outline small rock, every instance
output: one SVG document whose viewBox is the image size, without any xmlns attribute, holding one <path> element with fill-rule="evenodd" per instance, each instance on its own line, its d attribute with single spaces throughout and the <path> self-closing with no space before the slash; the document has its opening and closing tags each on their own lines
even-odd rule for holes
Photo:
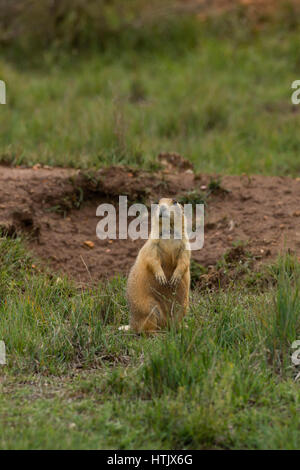
<svg viewBox="0 0 300 470">
<path fill-rule="evenodd" d="M 229 225 L 229 231 L 232 231 L 234 229 L 235 225 L 234 221 L 232 220 L 230 220 Z"/>
<path fill-rule="evenodd" d="M 41 168 L 41 164 L 39 163 L 36 164 L 31 168 L 36 171 L 37 170 Z"/>
<path fill-rule="evenodd" d="M 91 249 L 94 248 L 94 242 L 88 240 L 84 242 L 84 245 Z"/>
</svg>

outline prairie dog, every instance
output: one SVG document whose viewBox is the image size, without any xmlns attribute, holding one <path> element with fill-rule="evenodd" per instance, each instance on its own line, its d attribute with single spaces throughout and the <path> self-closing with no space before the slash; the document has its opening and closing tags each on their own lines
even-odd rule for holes
<svg viewBox="0 0 300 470">
<path fill-rule="evenodd" d="M 127 295 L 130 311 L 130 325 L 121 329 L 131 329 L 138 333 L 144 332 L 151 333 L 179 322 L 187 312 L 189 301 L 190 271 L 190 247 L 186 231 L 184 214 L 182 206 L 172 199 L 164 198 L 159 201 L 156 213 L 152 216 L 150 237 L 139 252 L 136 260 L 129 274 L 127 285 Z M 176 239 L 179 230 L 180 239 Z M 165 226 L 171 229 L 166 231 Z M 163 239 L 165 235 L 169 239 Z"/>
</svg>

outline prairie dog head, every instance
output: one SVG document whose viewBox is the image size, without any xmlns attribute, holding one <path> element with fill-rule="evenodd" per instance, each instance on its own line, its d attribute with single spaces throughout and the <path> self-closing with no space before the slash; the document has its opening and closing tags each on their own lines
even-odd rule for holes
<svg viewBox="0 0 300 470">
<path fill-rule="evenodd" d="M 151 233 L 150 237 L 157 239 L 170 239 L 185 240 L 187 239 L 185 218 L 182 205 L 174 199 L 170 198 L 163 198 L 159 200 L 158 205 L 155 210 L 151 220 Z"/>
</svg>

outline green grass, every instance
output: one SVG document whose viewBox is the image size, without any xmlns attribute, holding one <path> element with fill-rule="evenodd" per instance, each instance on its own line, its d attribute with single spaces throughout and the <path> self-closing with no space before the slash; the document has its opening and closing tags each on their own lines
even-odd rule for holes
<svg viewBox="0 0 300 470">
<path fill-rule="evenodd" d="M 177 151 L 194 162 L 197 170 L 205 172 L 284 174 L 297 175 L 299 171 L 299 134 L 300 114 L 297 107 L 291 104 L 291 83 L 299 77 L 298 44 L 299 26 L 290 24 L 285 20 L 276 26 L 269 25 L 261 30 L 235 20 L 228 24 L 228 19 L 198 24 L 196 31 L 193 23 L 192 41 L 185 28 L 168 44 L 168 37 L 162 37 L 160 49 L 155 41 L 151 47 L 131 48 L 125 37 L 123 49 L 112 46 L 104 51 L 77 52 L 57 54 L 50 49 L 40 53 L 32 64 L 26 55 L 14 60 L 5 52 L 0 59 L 0 78 L 7 83 L 7 105 L 0 107 L 0 159 L 19 164 L 33 164 L 37 162 L 46 164 L 82 167 L 98 167 L 115 163 L 124 163 L 150 169 L 155 168 L 157 154 L 162 151 Z"/>
<path fill-rule="evenodd" d="M 1 366 L 0 429 L 0 449 L 61 448 L 176 449 L 295 449 L 300 447 L 299 405 L 300 395 L 298 384 L 294 381 L 297 371 L 291 360 L 291 344 L 300 334 L 300 304 L 297 288 L 299 284 L 299 266 L 291 257 L 280 261 L 269 271 L 276 281 L 275 287 L 248 291 L 242 281 L 233 288 L 203 293 L 193 292 L 190 312 L 185 323 L 188 328 L 162 333 L 150 338 L 119 332 L 118 325 L 127 323 L 128 313 L 124 292 L 124 279 L 117 278 L 92 290 L 79 290 L 70 282 L 32 267 L 33 262 L 24 249 L 20 239 L 1 238 L 0 245 L 1 277 L 0 338 L 5 341 L 7 350 L 7 366 Z"/>
<path fill-rule="evenodd" d="M 69 280 L 44 271 L 26 250 L 21 239 L 0 238 L 0 339 L 6 342 L 7 365 L 0 367 L 0 449 L 142 449 L 299 449 L 300 443 L 298 369 L 291 363 L 292 343 L 300 337 L 299 263 L 290 255 L 258 273 L 254 272 L 249 258 L 235 265 L 227 253 L 217 266 L 230 280 L 226 289 L 193 291 L 190 312 L 185 321 L 186 328 L 146 337 L 120 332 L 117 327 L 127 323 L 129 314 L 124 293 L 126 280 L 119 277 L 90 289 L 81 290 Z M 159 22 L 154 29 L 125 30 L 113 38 L 112 29 L 88 29 L 89 17 L 69 25 L 70 31 L 60 24 L 60 42 L 48 46 L 37 40 L 43 29 L 35 30 L 26 25 L 22 52 L 7 48 L 0 57 L 0 78 L 7 84 L 7 104 L 0 107 L 0 161 L 29 165 L 38 163 L 89 168 L 119 163 L 150 169 L 157 168 L 156 155 L 162 151 L 176 151 L 193 161 L 197 170 L 210 173 L 299 175 L 300 113 L 291 104 L 291 83 L 299 77 L 299 24 L 296 14 L 287 12 L 278 23 L 255 25 L 237 13 L 202 23 L 189 20 L 164 27 Z M 192 263 L 193 287 L 205 270 L 202 266 Z M 87 46 L 101 32 L 104 43 L 101 49 Z M 212 178 L 209 192 L 222 191 L 219 178 Z M 51 25 L 46 18 L 47 34 L 51 34 Z M 195 202 L 196 196 L 192 191 L 187 197 Z M 80 43 L 78 48 L 71 46 L 76 38 Z"/>
</svg>

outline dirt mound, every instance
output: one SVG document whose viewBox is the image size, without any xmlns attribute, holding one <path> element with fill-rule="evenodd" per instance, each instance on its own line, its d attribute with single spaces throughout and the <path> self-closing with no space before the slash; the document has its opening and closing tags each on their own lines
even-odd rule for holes
<svg viewBox="0 0 300 470">
<path fill-rule="evenodd" d="M 121 273 L 126 274 L 130 268 L 143 241 L 139 240 L 99 240 L 96 236 L 96 226 L 100 219 L 96 215 L 97 206 L 104 202 L 111 202 L 117 205 L 119 195 L 127 195 L 129 202 L 142 202 L 147 204 L 169 195 L 185 201 L 205 200 L 205 241 L 203 250 L 191 252 L 195 261 L 210 269 L 227 253 L 227 262 L 234 262 L 244 256 L 243 248 L 232 249 L 234 242 L 241 242 L 251 255 L 254 264 L 273 259 L 281 251 L 290 250 L 300 256 L 300 180 L 283 177 L 243 176 L 224 176 L 221 181 L 216 177 L 201 174 L 197 175 L 176 157 L 168 159 L 164 155 L 163 160 L 168 162 L 163 170 L 155 173 L 134 170 L 127 167 L 109 167 L 96 172 L 82 172 L 78 170 L 46 167 L 22 168 L 0 167 L 0 228 L 11 236 L 18 232 L 25 233 L 28 238 L 28 246 L 55 271 L 65 273 L 79 282 L 86 284 Z M 177 168 L 173 167 L 174 160 L 180 162 Z"/>
</svg>

